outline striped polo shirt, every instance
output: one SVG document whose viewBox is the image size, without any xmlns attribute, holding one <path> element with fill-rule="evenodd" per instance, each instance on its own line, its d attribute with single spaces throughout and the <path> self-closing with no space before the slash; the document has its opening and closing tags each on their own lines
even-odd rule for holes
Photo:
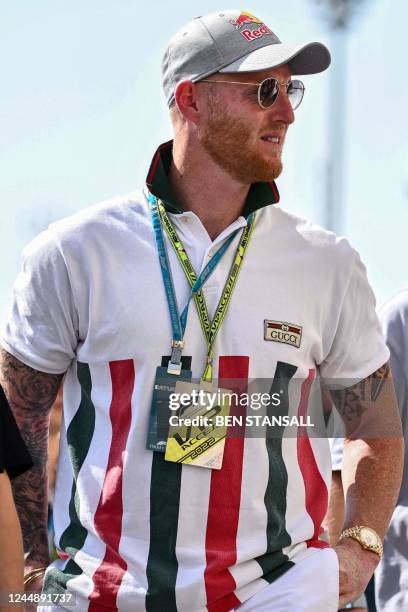
<svg viewBox="0 0 408 612">
<path fill-rule="evenodd" d="M 326 544 L 321 539 L 321 523 L 326 511 L 331 468 L 328 440 L 309 437 L 230 437 L 226 440 L 222 470 L 212 470 L 165 461 L 163 454 L 145 449 L 155 371 L 169 356 L 172 331 L 146 195 L 142 190 L 91 207 L 52 225 L 24 250 L 22 269 L 15 283 L 13 305 L 2 332 L 2 346 L 25 364 L 47 373 L 67 372 L 64 383 L 64 410 L 54 506 L 56 546 L 60 556 L 46 571 L 44 592 L 75 593 L 78 609 L 164 612 L 228 612 Z M 387 361 L 388 355 L 375 313 L 375 301 L 358 254 L 346 241 L 280 208 L 275 184 L 253 184 L 242 214 L 213 241 L 194 212 L 179 211 L 167 177 L 171 161 L 171 142 L 157 151 L 146 181 L 150 189 L 163 200 L 196 272 L 200 272 L 220 245 L 236 230 L 245 227 L 247 214 L 256 210 L 255 228 L 229 308 L 214 347 L 214 375 L 222 388 L 224 381 L 241 393 L 243 380 L 262 379 L 271 381 L 271 391 L 285 391 L 280 413 L 290 415 L 305 414 L 311 385 L 315 377 L 363 379 Z M 183 356 L 195 379 L 202 374 L 207 349 L 194 305 L 190 304 Z M 241 234 L 239 230 L 228 250 L 203 289 L 210 317 L 214 314 Z M 189 288 L 174 252 L 167 241 L 170 265 L 180 311 L 189 299 Z M 278 342 L 265 332 L 265 320 L 302 329 L 300 343 Z"/>
</svg>

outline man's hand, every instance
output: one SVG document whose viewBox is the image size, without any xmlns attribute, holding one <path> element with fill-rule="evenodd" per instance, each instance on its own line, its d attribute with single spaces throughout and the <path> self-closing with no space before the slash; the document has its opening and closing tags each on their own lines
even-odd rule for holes
<svg viewBox="0 0 408 612">
<path fill-rule="evenodd" d="M 334 549 L 339 559 L 339 608 L 341 608 L 359 597 L 364 591 L 380 560 L 380 558 L 376 553 L 363 549 L 359 543 L 351 538 L 343 538 Z"/>
</svg>

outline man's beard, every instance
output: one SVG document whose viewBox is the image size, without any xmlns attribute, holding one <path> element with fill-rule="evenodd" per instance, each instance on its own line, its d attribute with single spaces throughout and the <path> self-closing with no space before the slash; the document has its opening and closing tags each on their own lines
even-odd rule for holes
<svg viewBox="0 0 408 612">
<path fill-rule="evenodd" d="M 282 170 L 282 163 L 279 157 L 269 158 L 249 148 L 248 144 L 251 140 L 251 129 L 244 121 L 230 117 L 224 109 L 220 109 L 213 96 L 209 96 L 209 115 L 208 122 L 204 129 L 199 131 L 200 142 L 215 162 L 235 179 L 243 184 L 250 184 L 256 182 L 268 182 L 277 178 Z"/>
</svg>

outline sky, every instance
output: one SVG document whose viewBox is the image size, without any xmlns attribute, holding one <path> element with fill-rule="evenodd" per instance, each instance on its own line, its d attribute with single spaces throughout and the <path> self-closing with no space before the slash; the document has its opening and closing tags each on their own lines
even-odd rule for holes
<svg viewBox="0 0 408 612">
<path fill-rule="evenodd" d="M 171 138 L 171 129 L 161 85 L 160 63 L 169 38 L 192 17 L 232 7 L 251 12 L 260 18 L 284 41 L 320 40 L 333 50 L 332 67 L 323 74 L 303 77 L 306 87 L 305 98 L 288 133 L 284 157 L 284 170 L 277 182 L 283 207 L 324 226 L 328 140 L 337 119 L 330 114 L 329 95 L 338 95 L 337 104 L 345 111 L 345 161 L 342 171 L 339 233 L 346 236 L 362 256 L 379 305 L 407 284 L 408 172 L 408 79 L 403 77 L 408 49 L 408 4 L 403 0 L 370 0 L 356 2 L 360 7 L 344 42 L 344 55 L 338 47 L 317 0 L 253 0 L 242 6 L 205 0 L 198 2 L 156 0 L 149 5 L 138 0 L 18 0 L 11 2 L 0 1 L 0 61 L 1 71 L 0 122 L 0 187 L 1 209 L 0 232 L 0 318 L 6 313 L 23 246 L 51 222 L 99 201 L 131 191 L 144 184 L 151 157 L 159 144 Z M 341 79 L 340 67 L 345 61 L 345 72 Z"/>
</svg>

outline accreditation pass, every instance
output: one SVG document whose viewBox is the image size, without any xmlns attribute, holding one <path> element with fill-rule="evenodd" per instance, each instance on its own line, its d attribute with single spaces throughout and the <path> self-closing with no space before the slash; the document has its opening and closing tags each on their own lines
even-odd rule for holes
<svg viewBox="0 0 408 612">
<path fill-rule="evenodd" d="M 210 383 L 201 382 L 200 384 L 178 381 L 171 399 L 169 414 L 169 433 L 166 447 L 165 460 L 173 462 L 214 469 L 221 469 L 223 458 L 227 427 L 227 417 L 230 413 L 231 397 L 231 390 L 217 388 Z"/>
</svg>

